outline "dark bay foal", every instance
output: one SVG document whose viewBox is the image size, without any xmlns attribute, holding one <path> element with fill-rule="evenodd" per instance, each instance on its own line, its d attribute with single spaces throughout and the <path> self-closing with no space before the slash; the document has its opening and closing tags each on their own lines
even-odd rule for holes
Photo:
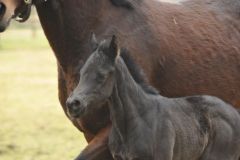
<svg viewBox="0 0 240 160">
<path fill-rule="evenodd" d="M 160 95 L 151 87 L 147 85 L 142 79 L 143 74 L 138 72 L 139 70 L 132 63 L 127 55 L 125 50 L 120 51 L 122 55 L 119 56 L 118 47 L 115 41 L 115 37 L 110 41 L 103 40 L 99 45 L 93 35 L 93 45 L 94 51 L 81 70 L 80 82 L 71 95 L 67 100 L 68 112 L 71 117 L 80 119 L 90 112 L 94 111 L 99 104 L 109 103 L 112 124 L 112 128 L 109 139 L 109 146 L 112 156 L 117 160 L 237 160 L 240 156 L 240 117 L 237 111 L 230 105 L 215 97 L 209 96 L 196 96 L 177 98 L 167 98 Z"/>
</svg>

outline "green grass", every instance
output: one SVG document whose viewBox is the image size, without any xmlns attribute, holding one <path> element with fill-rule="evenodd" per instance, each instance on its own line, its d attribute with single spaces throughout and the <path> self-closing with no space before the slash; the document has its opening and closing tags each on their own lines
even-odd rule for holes
<svg viewBox="0 0 240 160">
<path fill-rule="evenodd" d="M 65 115 L 58 101 L 57 88 L 57 71 L 55 59 L 52 52 L 49 48 L 48 44 L 42 33 L 39 30 L 36 39 L 32 39 L 28 30 L 23 30 L 19 31 L 11 30 L 1 35 L 0 64 L 0 123 L 0 160 L 70 160 L 80 153 L 86 143 L 82 135 L 70 122 Z"/>
</svg>

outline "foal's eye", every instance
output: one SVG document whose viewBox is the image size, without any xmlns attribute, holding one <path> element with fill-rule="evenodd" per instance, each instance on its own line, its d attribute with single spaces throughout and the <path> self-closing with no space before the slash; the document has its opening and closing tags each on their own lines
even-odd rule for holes
<svg viewBox="0 0 240 160">
<path fill-rule="evenodd" d="M 97 73 L 97 80 L 101 82 L 105 80 L 106 79 L 106 75 L 102 73 Z"/>
</svg>

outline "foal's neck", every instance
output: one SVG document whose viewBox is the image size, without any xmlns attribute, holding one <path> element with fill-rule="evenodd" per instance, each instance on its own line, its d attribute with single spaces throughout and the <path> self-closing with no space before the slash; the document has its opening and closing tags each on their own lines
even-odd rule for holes
<svg viewBox="0 0 240 160">
<path fill-rule="evenodd" d="M 118 131 L 118 133 L 122 138 L 123 142 L 124 140 L 124 135 L 127 135 L 129 130 L 133 129 L 133 127 L 139 126 L 139 122 L 143 120 L 144 122 L 144 114 L 148 111 L 150 106 L 146 105 L 151 103 L 148 102 L 151 101 L 153 95 L 149 95 L 142 89 L 140 85 L 136 83 L 129 72 L 127 67 L 123 61 L 122 58 L 118 58 L 116 64 L 116 81 L 111 100 L 112 105 L 110 105 L 110 111 L 113 127 L 114 129 Z"/>
</svg>

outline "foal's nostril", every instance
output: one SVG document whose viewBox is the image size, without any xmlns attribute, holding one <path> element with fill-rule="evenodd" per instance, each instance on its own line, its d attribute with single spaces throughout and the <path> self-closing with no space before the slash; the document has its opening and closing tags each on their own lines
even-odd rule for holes
<svg viewBox="0 0 240 160">
<path fill-rule="evenodd" d="M 73 118 L 77 118 L 81 116 L 82 115 L 84 110 L 82 106 L 81 105 L 80 101 L 76 99 L 74 99 L 71 97 L 66 101 L 67 111 L 69 112 L 67 112 L 69 116 Z"/>
<path fill-rule="evenodd" d="M 76 100 L 67 100 L 66 104 L 69 109 L 70 110 L 74 111 L 78 110 L 80 105 L 80 101 L 75 99 Z"/>
<path fill-rule="evenodd" d="M 0 1 L 0 21 L 4 15 L 6 10 L 6 6 L 2 3 Z"/>
<path fill-rule="evenodd" d="M 74 100 L 73 103 L 75 106 L 80 106 L 80 101 L 78 100 Z"/>
</svg>

